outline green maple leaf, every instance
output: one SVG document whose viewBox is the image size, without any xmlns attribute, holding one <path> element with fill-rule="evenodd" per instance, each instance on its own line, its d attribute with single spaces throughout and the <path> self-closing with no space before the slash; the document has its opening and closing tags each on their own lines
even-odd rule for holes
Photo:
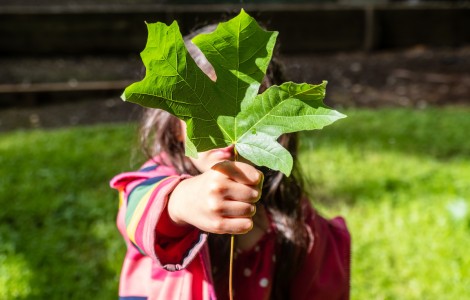
<svg viewBox="0 0 470 300">
<path fill-rule="evenodd" d="M 141 56 L 147 71 L 144 79 L 127 87 L 122 97 L 126 101 L 134 102 L 143 106 L 163 109 L 185 121 L 187 126 L 186 155 L 196 157 L 198 152 L 224 147 L 233 144 L 240 155 L 257 165 L 271 168 L 289 175 L 292 168 L 292 158 L 289 152 L 277 142 L 278 137 L 284 133 L 306 130 L 320 129 L 345 116 L 323 104 L 326 82 L 316 85 L 287 82 L 279 86 L 272 86 L 261 94 L 257 94 L 270 62 L 278 33 L 263 30 L 252 17 L 242 10 L 239 15 L 227 22 L 220 23 L 214 32 L 197 35 L 192 41 L 202 52 L 214 68 L 217 78 L 214 83 L 196 64 L 186 48 L 177 23 L 173 22 L 170 26 L 160 23 L 147 24 L 148 30 L 148 39 Z"/>
</svg>

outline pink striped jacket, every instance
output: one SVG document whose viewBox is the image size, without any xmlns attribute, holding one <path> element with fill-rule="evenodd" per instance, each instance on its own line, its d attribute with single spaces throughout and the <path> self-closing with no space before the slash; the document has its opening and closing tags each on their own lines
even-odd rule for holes
<svg viewBox="0 0 470 300">
<path fill-rule="evenodd" d="M 127 251 L 120 276 L 119 299 L 135 300 L 152 299 L 160 300 L 177 299 L 190 299 L 213 300 L 217 299 L 211 275 L 210 257 L 206 243 L 207 234 L 195 228 L 188 230 L 173 226 L 166 211 L 168 196 L 179 182 L 189 176 L 179 174 L 171 167 L 148 162 L 140 171 L 123 173 L 111 179 L 111 186 L 120 192 L 120 207 L 117 219 L 117 225 L 127 244 Z M 339 300 L 349 299 L 350 261 L 350 236 L 343 219 L 339 217 L 332 220 L 325 220 L 310 207 L 305 222 L 313 234 L 312 243 L 307 257 L 291 288 L 291 299 L 316 299 Z M 250 295 L 243 300 L 258 299 L 269 299 L 269 291 L 260 298 L 259 294 Z M 272 251 L 272 249 L 261 249 L 261 251 Z M 262 253 L 268 256 L 273 253 Z"/>
</svg>

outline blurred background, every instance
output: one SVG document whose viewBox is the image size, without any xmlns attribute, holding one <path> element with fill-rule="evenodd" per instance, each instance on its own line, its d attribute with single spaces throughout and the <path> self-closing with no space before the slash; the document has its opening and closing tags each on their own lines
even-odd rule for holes
<svg viewBox="0 0 470 300">
<path fill-rule="evenodd" d="M 145 45 L 147 34 L 145 22 L 178 22 L 184 35 L 201 26 L 231 18 L 243 8 L 268 29 L 279 31 L 278 48 L 287 79 L 297 82 L 317 83 L 328 80 L 326 103 L 349 116 L 322 130 L 302 134 L 302 164 L 314 205 L 327 216 L 342 215 L 347 219 L 353 238 L 351 297 L 355 299 L 470 299 L 470 182 L 470 1 L 370 0 L 237 1 L 77 0 L 0 0 L 0 203 L 3 208 L 0 212 L 0 299 L 115 299 L 124 246 L 114 224 L 118 205 L 117 194 L 108 188 L 108 182 L 114 174 L 138 167 L 144 159 L 137 148 L 136 126 L 141 111 L 138 106 L 120 101 L 120 94 L 127 85 L 142 78 L 144 70 L 138 54 Z"/>
</svg>

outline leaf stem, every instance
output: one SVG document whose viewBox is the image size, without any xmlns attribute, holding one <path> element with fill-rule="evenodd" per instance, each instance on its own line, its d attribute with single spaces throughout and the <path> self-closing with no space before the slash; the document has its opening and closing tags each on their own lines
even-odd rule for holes
<svg viewBox="0 0 470 300">
<path fill-rule="evenodd" d="M 231 236 L 230 248 L 230 252 L 229 271 L 229 299 L 232 300 L 233 300 L 233 260 L 234 252 L 235 236 L 233 233 Z M 238 153 L 235 147 L 234 148 L 234 161 L 238 161 Z"/>
<path fill-rule="evenodd" d="M 230 255 L 229 274 L 229 299 L 232 300 L 233 300 L 233 262 L 234 248 L 234 244 L 235 236 L 233 233 L 231 236 L 230 251 Z"/>
<path fill-rule="evenodd" d="M 239 156 L 238 152 L 234 146 L 234 161 L 238 161 L 238 156 Z"/>
</svg>

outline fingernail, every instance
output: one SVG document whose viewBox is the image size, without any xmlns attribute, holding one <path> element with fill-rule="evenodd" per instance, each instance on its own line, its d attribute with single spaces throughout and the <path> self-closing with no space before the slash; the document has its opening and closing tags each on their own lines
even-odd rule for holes
<svg viewBox="0 0 470 300">
<path fill-rule="evenodd" d="M 264 180 L 264 173 L 263 173 L 260 171 L 259 171 L 261 176 L 260 177 L 260 181 L 259 179 L 258 185 L 262 187 Z"/>
</svg>

